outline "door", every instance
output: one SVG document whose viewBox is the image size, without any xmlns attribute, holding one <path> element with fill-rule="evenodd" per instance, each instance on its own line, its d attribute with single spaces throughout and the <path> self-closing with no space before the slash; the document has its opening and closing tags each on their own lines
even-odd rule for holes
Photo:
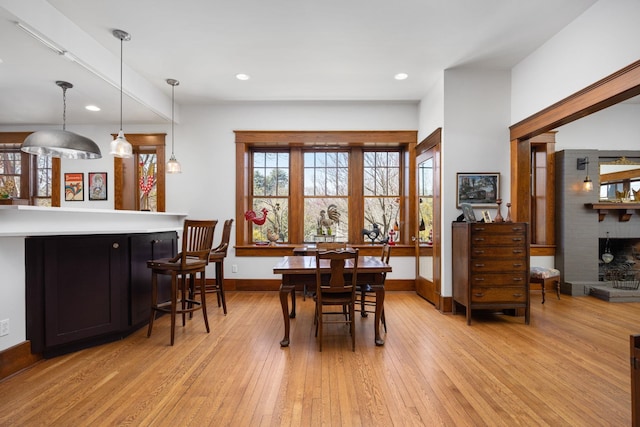
<svg viewBox="0 0 640 427">
<path fill-rule="evenodd" d="M 416 290 L 418 294 L 435 305 L 437 309 L 442 310 L 440 266 L 441 259 L 440 254 L 440 157 L 441 129 L 438 129 L 416 147 L 418 216 L 417 215 L 418 229 L 413 236 L 416 248 Z"/>
</svg>

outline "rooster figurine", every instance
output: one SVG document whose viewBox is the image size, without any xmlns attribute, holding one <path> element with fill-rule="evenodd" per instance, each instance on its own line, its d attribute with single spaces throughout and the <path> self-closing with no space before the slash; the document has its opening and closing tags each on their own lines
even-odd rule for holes
<svg viewBox="0 0 640 427">
<path fill-rule="evenodd" d="M 258 217 L 256 213 L 252 210 L 249 210 L 245 212 L 245 218 L 247 221 L 251 221 L 255 224 L 261 226 L 265 223 L 267 216 L 268 211 L 265 207 L 261 211 L 263 216 L 259 217 Z"/>
<path fill-rule="evenodd" d="M 364 229 L 362 231 L 362 235 L 367 237 L 371 240 L 371 244 L 373 244 L 375 240 L 380 236 L 381 231 L 378 224 L 373 222 L 372 226 L 372 230 Z"/>
</svg>

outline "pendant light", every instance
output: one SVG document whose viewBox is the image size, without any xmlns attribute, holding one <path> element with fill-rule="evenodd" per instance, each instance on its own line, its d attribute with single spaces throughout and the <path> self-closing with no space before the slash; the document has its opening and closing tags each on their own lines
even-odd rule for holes
<svg viewBox="0 0 640 427">
<path fill-rule="evenodd" d="M 115 29 L 112 34 L 121 41 L 120 74 L 120 130 L 117 137 L 111 143 L 111 149 L 110 153 L 116 157 L 127 158 L 133 157 L 132 145 L 127 141 L 124 135 L 122 123 L 123 109 L 123 81 L 122 77 L 123 73 L 123 42 L 131 39 L 130 34 L 122 30 Z"/>
<path fill-rule="evenodd" d="M 66 158 L 73 159 L 97 159 L 102 157 L 100 149 L 95 142 L 90 139 L 72 132 L 66 131 L 66 90 L 72 88 L 73 84 L 63 81 L 56 81 L 56 85 L 63 89 L 63 125 L 62 130 L 48 130 L 38 131 L 31 134 L 26 138 L 22 145 L 21 150 L 26 153 L 45 156 Z"/>
<path fill-rule="evenodd" d="M 174 96 L 175 86 L 179 85 L 179 81 L 174 79 L 167 79 L 166 82 L 172 86 L 172 101 L 171 134 L 171 146 L 172 150 L 171 152 L 171 156 L 166 166 L 166 172 L 170 174 L 181 173 L 181 167 L 180 163 L 176 160 L 174 152 L 174 104 L 175 106 Z"/>
</svg>

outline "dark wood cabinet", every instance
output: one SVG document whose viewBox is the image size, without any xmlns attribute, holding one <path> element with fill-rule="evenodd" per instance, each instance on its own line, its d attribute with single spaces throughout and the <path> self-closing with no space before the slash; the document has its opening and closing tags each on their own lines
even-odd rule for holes
<svg viewBox="0 0 640 427">
<path fill-rule="evenodd" d="M 137 328 L 149 322 L 150 315 L 151 289 L 151 271 L 147 266 L 146 262 L 151 259 L 168 258 L 176 255 L 176 232 L 164 232 L 162 233 L 139 234 L 130 236 L 131 259 L 130 294 L 131 302 L 130 323 L 132 327 Z M 159 301 L 168 301 L 170 297 L 170 289 L 171 283 L 170 276 L 159 276 L 158 281 Z"/>
<path fill-rule="evenodd" d="M 27 238 L 25 245 L 26 260 L 27 338 L 31 341 L 32 351 L 50 357 L 120 338 L 127 335 L 148 321 L 150 306 L 151 274 L 146 265 L 146 261 L 155 257 L 169 257 L 175 255 L 177 232 L 100 235 L 34 237 Z"/>
<path fill-rule="evenodd" d="M 524 309 L 525 323 L 529 325 L 530 315 L 529 284 L 529 246 L 528 223 L 477 223 L 453 222 L 452 229 L 453 270 L 452 275 L 453 286 L 454 314 L 458 305 L 465 306 L 467 323 L 471 323 L 472 310 L 487 310 Z"/>
</svg>

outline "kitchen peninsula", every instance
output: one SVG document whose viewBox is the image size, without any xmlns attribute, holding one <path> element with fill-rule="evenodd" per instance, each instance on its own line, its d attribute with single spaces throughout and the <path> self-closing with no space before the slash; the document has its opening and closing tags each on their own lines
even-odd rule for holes
<svg viewBox="0 0 640 427">
<path fill-rule="evenodd" d="M 130 327 L 140 320 L 140 316 L 131 310 L 132 285 L 138 272 L 146 277 L 146 259 L 156 256 L 171 254 L 176 250 L 177 235 L 187 214 L 91 209 L 54 208 L 14 205 L 0 207 L 0 271 L 3 279 L 0 288 L 0 322 L 8 323 L 9 333 L 0 337 L 0 353 L 27 344 L 36 338 L 34 353 L 46 350 L 48 340 L 56 348 L 63 344 L 65 337 L 76 335 L 81 340 L 86 338 L 87 325 L 71 326 L 64 323 L 75 318 L 95 316 L 87 321 L 99 323 L 104 313 L 95 313 L 95 309 L 100 306 L 95 298 L 117 299 L 108 302 L 111 311 L 107 315 L 118 315 L 116 329 Z M 57 313 L 55 319 L 45 317 L 45 313 L 33 313 L 48 302 L 56 305 L 46 314 Z M 103 268 L 102 273 L 95 268 Z M 100 327 L 95 332 L 101 334 Z"/>
</svg>

